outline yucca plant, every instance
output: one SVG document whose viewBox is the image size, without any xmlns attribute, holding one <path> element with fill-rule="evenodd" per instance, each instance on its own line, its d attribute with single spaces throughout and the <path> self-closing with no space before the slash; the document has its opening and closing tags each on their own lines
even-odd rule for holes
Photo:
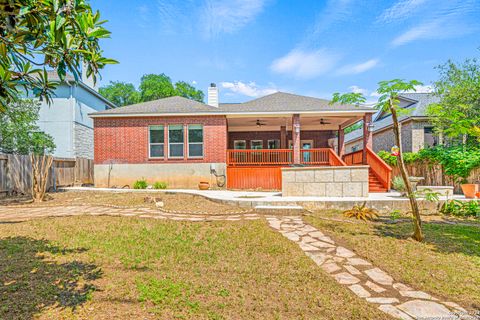
<svg viewBox="0 0 480 320">
<path fill-rule="evenodd" d="M 354 205 L 352 209 L 347 210 L 343 212 L 345 216 L 351 218 L 353 217 L 359 220 L 362 220 L 366 222 L 373 219 L 378 217 L 378 213 L 377 210 L 370 208 L 366 207 L 366 202 L 364 202 L 361 206 L 359 205 Z"/>
</svg>

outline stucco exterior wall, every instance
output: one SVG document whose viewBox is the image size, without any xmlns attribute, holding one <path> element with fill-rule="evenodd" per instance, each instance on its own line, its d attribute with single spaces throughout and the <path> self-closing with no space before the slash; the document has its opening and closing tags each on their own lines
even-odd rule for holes
<svg viewBox="0 0 480 320">
<path fill-rule="evenodd" d="M 306 196 L 329 197 L 368 197 L 369 186 L 368 181 L 369 178 L 368 173 L 369 166 L 340 166 L 336 167 L 308 167 L 282 168 L 282 196 Z"/>
<path fill-rule="evenodd" d="M 140 179 L 146 179 L 149 184 L 159 181 L 166 182 L 169 188 L 178 188 L 197 189 L 199 181 L 209 181 L 211 186 L 216 186 L 216 177 L 210 174 L 210 163 L 193 163 L 189 164 L 181 163 L 147 163 L 143 164 L 95 164 L 94 169 L 95 187 L 116 187 L 120 188 L 127 185 L 133 187 L 134 182 Z M 225 163 L 213 163 L 218 174 L 225 174 L 226 167 Z"/>
</svg>

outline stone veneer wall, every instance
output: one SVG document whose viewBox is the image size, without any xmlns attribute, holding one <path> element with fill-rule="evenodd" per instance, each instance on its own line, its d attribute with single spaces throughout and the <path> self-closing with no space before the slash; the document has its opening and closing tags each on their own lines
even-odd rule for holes
<svg viewBox="0 0 480 320">
<path fill-rule="evenodd" d="M 368 181 L 368 172 L 369 166 L 336 166 L 334 167 L 304 167 L 282 168 L 282 196 L 307 196 L 330 197 L 368 197 L 369 186 Z"/>
<path fill-rule="evenodd" d="M 79 157 L 83 158 L 92 159 L 94 158 L 94 131 L 93 129 L 78 123 L 74 123 L 74 146 L 75 150 L 74 151 L 75 157 Z"/>
</svg>

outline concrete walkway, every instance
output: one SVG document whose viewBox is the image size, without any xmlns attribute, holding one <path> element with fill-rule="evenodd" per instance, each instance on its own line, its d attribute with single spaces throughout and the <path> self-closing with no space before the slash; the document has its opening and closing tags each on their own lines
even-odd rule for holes
<svg viewBox="0 0 480 320">
<path fill-rule="evenodd" d="M 367 302 L 378 306 L 380 310 L 396 318 L 405 320 L 418 319 L 480 319 L 468 314 L 468 312 L 456 303 L 445 301 L 441 301 L 427 293 L 416 290 L 406 285 L 396 281 L 388 274 L 348 249 L 337 245 L 335 241 L 314 227 L 305 223 L 300 216 L 282 216 L 260 215 L 252 211 L 240 213 L 212 215 L 198 214 L 183 214 L 179 212 L 163 212 L 158 209 L 109 206 L 95 206 L 91 205 L 73 206 L 50 206 L 25 205 L 21 206 L 9 206 L 1 207 L 0 214 L 0 223 L 5 222 L 21 221 L 44 217 L 60 217 L 85 215 L 100 216 L 113 216 L 134 217 L 152 219 L 198 222 L 213 221 L 226 221 L 257 220 L 265 217 L 271 227 L 290 240 L 298 244 L 301 250 L 326 272 L 332 276 L 339 284 L 346 286 L 355 294 Z"/>
<path fill-rule="evenodd" d="M 229 190 L 206 190 L 184 189 L 173 189 L 161 190 L 145 189 L 141 190 L 133 189 L 118 189 L 104 188 L 82 187 L 67 187 L 60 190 L 73 191 L 117 192 L 143 192 L 162 193 L 162 192 L 191 194 L 202 196 L 211 200 L 227 204 L 253 208 L 260 206 L 281 206 L 279 205 L 301 206 L 307 209 L 337 209 L 341 210 L 350 208 L 356 204 L 361 204 L 366 201 L 368 206 L 381 211 L 390 211 L 394 209 L 403 210 L 409 210 L 409 202 L 407 198 L 401 196 L 399 192 L 377 193 L 370 193 L 368 197 L 286 197 L 282 197 L 280 192 L 231 191 Z M 455 195 L 449 199 L 465 200 L 465 196 Z M 420 200 L 420 202 L 425 202 L 424 205 L 433 207 L 437 204 L 430 203 Z M 447 197 L 440 197 L 440 201 L 445 201 Z"/>
</svg>

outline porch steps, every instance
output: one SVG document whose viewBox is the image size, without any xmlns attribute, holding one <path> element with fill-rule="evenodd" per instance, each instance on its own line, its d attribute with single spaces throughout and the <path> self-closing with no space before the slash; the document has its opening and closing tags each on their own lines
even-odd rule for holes
<svg viewBox="0 0 480 320">
<path fill-rule="evenodd" d="M 376 193 L 388 192 L 387 191 L 387 190 L 370 169 L 369 172 L 369 192 Z"/>
</svg>

